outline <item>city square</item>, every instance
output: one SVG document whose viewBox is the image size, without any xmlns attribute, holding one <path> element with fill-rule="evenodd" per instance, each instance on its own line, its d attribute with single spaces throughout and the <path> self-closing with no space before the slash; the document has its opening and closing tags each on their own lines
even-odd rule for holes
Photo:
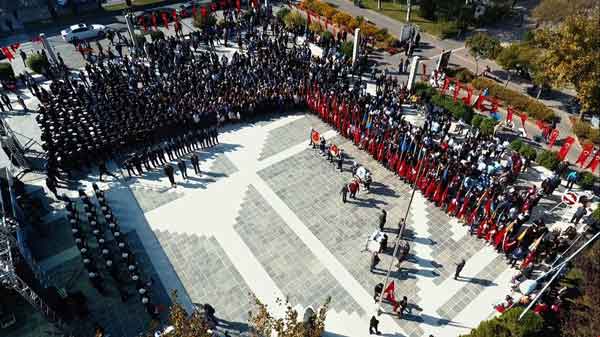
<svg viewBox="0 0 600 337">
<path fill-rule="evenodd" d="M 3 264 L 2 285 L 21 279 L 30 286 L 12 293 L 0 312 L 10 336 L 127 336 L 180 336 L 173 309 L 180 304 L 192 323 L 200 314 L 202 325 L 198 336 L 254 336 L 261 328 L 255 316 L 261 301 L 275 320 L 296 311 L 304 335 L 310 335 L 319 310 L 328 302 L 321 336 L 470 336 L 484 321 L 499 322 L 510 313 L 552 325 L 566 292 L 558 289 L 572 260 L 596 240 L 596 196 L 570 177 L 587 146 L 563 138 L 556 141 L 558 164 L 549 169 L 540 158 L 553 129 L 564 131 L 563 123 L 543 134 L 519 115 L 523 127 L 513 126 L 511 107 L 498 109 L 496 98 L 462 92 L 460 82 L 438 72 L 445 49 L 409 38 L 406 54 L 419 53 L 407 68 L 394 73 L 399 54 L 360 52 L 366 42 L 344 57 L 340 33 L 330 42 L 286 29 L 271 13 L 293 6 L 248 3 L 248 17 L 241 18 L 239 5 L 211 10 L 218 19 L 240 22 L 229 43 L 173 8 L 174 24 L 152 29 L 165 35 L 136 49 L 129 32 L 147 30 L 138 23 L 106 19 L 107 26 L 125 35 L 124 56 L 101 57 L 103 47 L 110 52 L 117 45 L 102 35 L 87 56 L 53 29 L 43 43 L 29 42 L 20 47 L 29 54 L 59 52 L 62 58 L 45 70 L 54 80 L 38 74 L 22 82 L 28 87 L 7 91 L 14 107 L 3 111 L 3 226 L 11 264 Z M 450 106 L 458 101 L 474 111 L 465 124 L 466 114 L 457 117 Z M 593 159 L 587 168 L 594 172 L 598 154 L 589 150 L 582 160 Z M 27 63 L 15 59 L 11 65 L 17 74 L 28 69 Z M 173 59 L 152 48 L 168 46 L 175 50 Z M 515 146 L 535 148 L 533 158 Z M 448 101 L 435 101 L 427 90 L 433 91 Z M 204 106 L 203 95 L 220 96 Z M 464 46 L 451 46 L 460 60 Z M 247 100 L 255 88 L 261 100 Z M 421 93 L 414 84 L 419 76 L 419 86 L 431 85 Z M 493 131 L 482 126 L 494 118 Z M 493 111 L 485 111 L 486 99 Z M 481 117 L 481 125 L 469 120 Z"/>
</svg>

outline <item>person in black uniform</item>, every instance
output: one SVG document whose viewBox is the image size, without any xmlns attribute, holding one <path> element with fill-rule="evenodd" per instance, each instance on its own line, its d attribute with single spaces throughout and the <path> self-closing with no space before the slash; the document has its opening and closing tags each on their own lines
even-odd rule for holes
<svg viewBox="0 0 600 337">
<path fill-rule="evenodd" d="M 177 186 L 176 185 L 174 177 L 174 171 L 173 167 L 169 164 L 166 164 L 164 168 L 164 172 L 167 176 L 173 188 L 174 187 Z"/>
<path fill-rule="evenodd" d="M 181 173 L 183 178 L 186 179 L 188 178 L 187 174 L 187 170 L 186 163 L 184 159 L 182 159 L 178 161 L 177 165 Z"/>
<path fill-rule="evenodd" d="M 201 171 L 199 165 L 199 158 L 197 154 L 195 152 L 191 157 L 190 159 L 196 175 L 200 175 L 201 173 Z"/>
</svg>

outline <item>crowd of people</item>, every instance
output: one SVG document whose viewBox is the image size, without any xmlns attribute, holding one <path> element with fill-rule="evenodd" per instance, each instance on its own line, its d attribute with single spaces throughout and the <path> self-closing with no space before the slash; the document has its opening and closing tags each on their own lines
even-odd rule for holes
<svg viewBox="0 0 600 337">
<path fill-rule="evenodd" d="M 418 127 L 404 120 L 404 105 L 412 97 L 405 84 L 383 73 L 377 80 L 375 94 L 368 93 L 357 70 L 336 43 L 325 46 L 321 57 L 313 56 L 307 42 L 297 44 L 296 37 L 291 37 L 279 21 L 262 18 L 240 34 L 239 50 L 229 57 L 199 48 L 195 34 L 157 40 L 144 47 L 145 58 L 114 57 L 94 64 L 88 63 L 77 79 L 67 77 L 53 81 L 48 92 L 40 92 L 40 123 L 44 147 L 48 153 L 48 175 L 59 179 L 63 174 L 118 158 L 127 158 L 125 166 L 130 174 L 142 174 L 143 170 L 162 167 L 173 174 L 164 156 L 176 161 L 196 149 L 217 144 L 218 129 L 222 124 L 252 118 L 259 114 L 277 112 L 305 105 L 325 122 L 404 181 L 418 188 L 427 199 L 450 215 L 461 220 L 473 235 L 487 242 L 509 259 L 511 265 L 528 271 L 544 248 L 550 250 L 555 247 L 542 242 L 548 231 L 542 218 L 527 226 L 533 210 L 545 194 L 532 184 L 521 189 L 514 183 L 526 166 L 523 157 L 509 149 L 504 141 L 492 136 L 485 136 L 475 129 L 461 130 L 447 111 L 435 106 L 425 96 L 423 101 L 426 118 L 423 126 Z M 342 188 L 343 201 L 347 192 L 354 198 L 358 190 L 358 180 Z M 333 151 L 326 149 L 324 141 L 317 143 L 333 163 Z M 336 154 L 340 169 L 344 159 L 340 150 Z"/>
</svg>

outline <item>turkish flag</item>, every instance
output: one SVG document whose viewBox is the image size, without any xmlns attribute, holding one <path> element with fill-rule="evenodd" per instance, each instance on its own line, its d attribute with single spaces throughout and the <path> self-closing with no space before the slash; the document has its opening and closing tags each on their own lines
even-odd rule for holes
<svg viewBox="0 0 600 337">
<path fill-rule="evenodd" d="M 157 16 L 153 13 L 151 17 L 151 19 L 154 30 L 157 30 Z"/>
<path fill-rule="evenodd" d="M 467 96 L 462 98 L 465 105 L 470 106 L 471 106 L 471 101 L 473 92 L 473 88 L 469 86 L 467 89 Z"/>
<path fill-rule="evenodd" d="M 41 43 L 42 41 L 41 37 L 37 36 L 36 36 L 30 40 L 34 43 Z"/>
<path fill-rule="evenodd" d="M 139 21 L 138 19 L 138 24 L 142 26 L 145 33 L 147 30 L 147 25 L 146 25 L 144 16 L 140 16 Z"/>
<path fill-rule="evenodd" d="M 330 148 L 330 152 L 333 156 L 337 156 L 339 151 L 338 147 L 334 144 L 332 144 Z"/>
<path fill-rule="evenodd" d="M 313 130 L 311 133 L 311 136 L 312 142 L 316 144 L 319 143 L 320 139 L 320 135 L 318 131 Z"/>
<path fill-rule="evenodd" d="M 445 93 L 448 89 L 451 81 L 449 77 L 447 77 L 444 79 L 444 83 L 442 87 L 441 94 L 444 95 L 445 95 Z"/>
<path fill-rule="evenodd" d="M 600 162 L 600 150 L 597 150 L 591 162 L 587 165 L 586 169 L 588 169 L 588 168 L 593 172 L 594 172 Z"/>
<path fill-rule="evenodd" d="M 241 10 L 241 0 L 236 0 L 236 8 L 239 13 Z"/>
<path fill-rule="evenodd" d="M 196 15 L 196 10 L 195 3 L 192 8 L 192 15 L 195 19 Z"/>
<path fill-rule="evenodd" d="M 217 11 L 217 7 L 216 3 L 211 3 L 211 6 L 210 7 L 212 12 L 216 12 Z"/>
<path fill-rule="evenodd" d="M 454 102 L 456 102 L 461 88 L 461 84 L 459 80 L 457 78 L 456 83 L 454 89 L 453 98 Z"/>
<path fill-rule="evenodd" d="M 499 104 L 498 100 L 495 96 L 493 97 L 492 98 L 492 105 L 491 112 L 492 114 L 497 112 L 498 110 Z"/>
<path fill-rule="evenodd" d="M 506 119 L 508 122 L 512 122 L 513 118 L 513 115 L 514 111 L 512 106 L 508 106 L 507 111 L 507 115 Z"/>
<path fill-rule="evenodd" d="M 11 48 L 13 52 L 16 52 L 19 47 L 20 47 L 20 43 L 14 43 L 10 45 L 10 49 Z"/>
<path fill-rule="evenodd" d="M 312 22 L 311 14 L 310 11 L 307 11 L 307 23 L 309 26 Z"/>
<path fill-rule="evenodd" d="M 395 297 L 395 282 L 392 280 L 388 285 L 384 291 L 383 294 L 384 294 L 386 299 L 393 303 L 395 303 L 396 302 Z"/>
<path fill-rule="evenodd" d="M 594 145 L 592 143 L 588 143 L 584 145 L 582 151 L 575 164 L 580 164 L 581 168 L 591 153 L 593 149 Z"/>
<path fill-rule="evenodd" d="M 176 22 L 178 18 L 177 15 L 177 11 L 174 9 L 172 13 L 173 20 Z"/>
<path fill-rule="evenodd" d="M 201 9 L 201 15 L 202 17 L 206 17 L 207 15 L 207 10 L 205 6 L 202 6 Z"/>
<path fill-rule="evenodd" d="M 551 133 L 549 141 L 549 148 L 552 148 L 559 135 L 559 131 L 558 129 L 554 129 Z"/>
<path fill-rule="evenodd" d="M 569 151 L 575 140 L 572 136 L 570 136 L 566 138 L 565 141 L 558 154 L 558 157 L 561 161 L 565 159 Z"/>
</svg>

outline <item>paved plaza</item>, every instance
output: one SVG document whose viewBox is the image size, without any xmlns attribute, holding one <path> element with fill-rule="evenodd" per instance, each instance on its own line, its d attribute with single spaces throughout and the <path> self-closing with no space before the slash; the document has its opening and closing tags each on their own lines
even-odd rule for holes
<svg viewBox="0 0 600 337">
<path fill-rule="evenodd" d="M 366 239 L 377 227 L 377 216 L 382 208 L 388 211 L 387 231 L 392 239 L 399 220 L 405 216 L 411 188 L 312 115 L 298 113 L 249 124 L 229 125 L 221 135 L 219 146 L 200 152 L 202 176 L 191 175 L 186 181 L 177 175 L 178 187 L 170 188 L 167 180 L 159 170 L 123 183 L 115 181 L 102 185 L 123 228 L 140 243 L 148 256 L 150 271 L 155 272 L 165 294 L 176 289 L 183 304 L 189 308 L 194 304 L 212 303 L 225 328 L 245 330 L 253 293 L 278 315 L 285 309 L 276 304 L 277 299 L 287 299 L 296 309 L 317 308 L 329 295 L 332 299 L 326 329 L 331 335 L 360 336 L 368 334 L 368 321 L 377 308 L 373 300 L 373 287 L 385 278 L 385 270 L 391 261 L 389 250 L 374 273 L 369 272 L 370 254 L 364 251 Z M 467 229 L 425 200 L 417 193 L 408 217 L 407 238 L 411 245 L 411 255 L 399 270 L 393 269 L 391 276 L 396 281 L 396 297 L 408 296 L 410 312 L 402 319 L 386 314 L 380 316 L 382 333 L 398 336 L 458 336 L 492 314 L 492 305 L 509 292 L 508 284 L 513 272 L 493 250 L 467 234 Z M 341 186 L 351 178 L 349 170 L 352 159 L 364 164 L 373 172 L 374 182 L 370 192 L 361 191 L 357 199 L 343 205 L 339 193 Z M 311 126 L 342 148 L 349 155 L 341 173 L 315 150 L 308 146 L 308 136 Z M 462 280 L 453 280 L 454 267 L 463 257 L 467 260 Z M 383 310 L 391 311 L 391 306 L 384 304 Z"/>
</svg>

